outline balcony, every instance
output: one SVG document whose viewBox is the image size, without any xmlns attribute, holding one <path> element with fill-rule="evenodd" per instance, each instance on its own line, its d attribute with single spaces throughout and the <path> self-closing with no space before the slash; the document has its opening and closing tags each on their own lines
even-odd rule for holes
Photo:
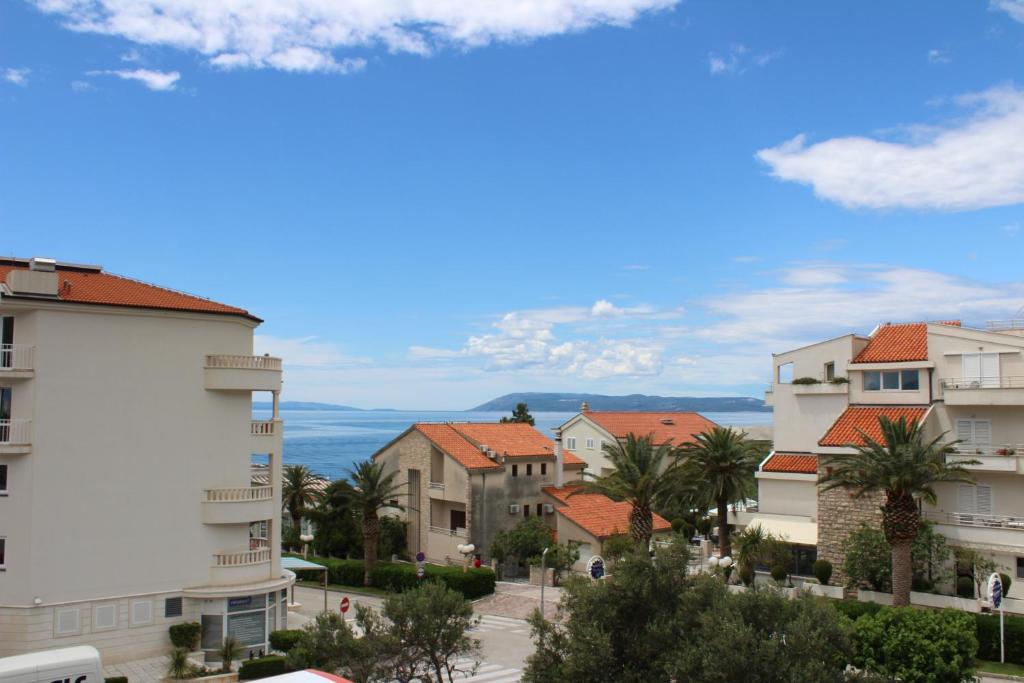
<svg viewBox="0 0 1024 683">
<path fill-rule="evenodd" d="M 252 486 L 248 487 L 212 489 L 205 490 L 202 506 L 202 522 L 206 524 L 247 524 L 254 521 L 274 518 L 276 507 L 273 498 L 273 488 L 269 486 Z"/>
<path fill-rule="evenodd" d="M 953 406 L 1017 406 L 1024 405 L 1024 377 L 1013 376 L 1007 377 L 959 378 L 949 378 L 941 380 L 940 384 L 946 405 Z"/>
<path fill-rule="evenodd" d="M 429 481 L 428 486 L 428 496 L 444 500 L 445 488 L 445 484 L 442 482 Z"/>
<path fill-rule="evenodd" d="M 468 542 L 468 534 L 466 529 L 455 530 L 439 527 L 429 526 L 426 553 L 429 559 L 439 562 L 450 562 L 461 563 L 463 556 L 458 550 L 458 546 Z"/>
<path fill-rule="evenodd" d="M 211 390 L 234 391 L 281 391 L 282 362 L 280 358 L 265 356 L 216 354 L 205 356 L 205 388 Z"/>
<path fill-rule="evenodd" d="M 822 381 L 817 383 L 792 383 L 793 394 L 798 396 L 811 395 L 844 395 L 849 393 L 849 382 L 844 382 Z"/>
<path fill-rule="evenodd" d="M 25 345 L 0 344 L 0 378 L 11 379 L 31 378 L 34 374 L 34 347 Z"/>
<path fill-rule="evenodd" d="M 234 585 L 252 583 L 274 578 L 271 573 L 271 549 L 269 547 L 243 551 L 227 551 L 214 554 L 211 569 L 211 584 L 215 586 L 222 585 Z"/>
<path fill-rule="evenodd" d="M 31 452 L 31 420 L 16 419 L 12 420 L 0 420 L 0 454 L 25 454 Z"/>
<path fill-rule="evenodd" d="M 955 453 L 949 454 L 945 457 L 948 463 L 962 462 L 972 460 L 978 461 L 978 464 L 964 465 L 966 469 L 974 471 L 1007 472 L 1015 473 L 1019 472 L 1024 473 L 1021 463 L 1021 458 L 1024 454 L 1024 444 L 984 445 L 976 445 L 968 443 L 954 444 Z"/>
<path fill-rule="evenodd" d="M 1018 548 L 1024 544 L 1024 517 L 1005 515 L 988 515 L 960 512 L 937 512 L 926 511 L 923 516 L 937 525 L 936 530 L 948 539 L 951 545 L 966 543 L 976 546 L 977 545 Z"/>
</svg>

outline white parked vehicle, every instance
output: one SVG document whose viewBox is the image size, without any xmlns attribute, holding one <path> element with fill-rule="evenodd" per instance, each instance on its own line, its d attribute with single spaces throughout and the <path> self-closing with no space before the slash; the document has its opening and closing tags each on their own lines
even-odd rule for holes
<svg viewBox="0 0 1024 683">
<path fill-rule="evenodd" d="M 73 647 L 0 658 L 0 683 L 103 683 L 104 679 L 99 651 L 90 646 Z"/>
</svg>

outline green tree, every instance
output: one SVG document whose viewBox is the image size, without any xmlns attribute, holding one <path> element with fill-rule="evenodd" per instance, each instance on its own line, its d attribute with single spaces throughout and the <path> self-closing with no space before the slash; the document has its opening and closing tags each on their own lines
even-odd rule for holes
<svg viewBox="0 0 1024 683">
<path fill-rule="evenodd" d="M 368 683 L 379 679 L 385 675 L 379 644 L 366 638 L 356 638 L 352 630 L 340 613 L 326 611 L 304 626 L 297 643 L 287 653 L 288 668 L 293 670 L 312 669 L 341 674 L 357 683 Z M 357 615 L 366 608 L 357 604 Z"/>
<path fill-rule="evenodd" d="M 538 518 L 532 517 L 520 521 L 513 529 L 499 531 L 493 535 L 489 548 L 490 555 L 499 562 L 503 564 L 513 559 L 517 562 L 528 562 L 540 557 L 544 549 L 555 544 L 553 530 Z"/>
<path fill-rule="evenodd" d="M 976 589 L 975 596 L 985 596 L 986 585 L 990 575 L 998 569 L 996 563 L 973 548 L 958 547 L 953 550 L 958 572 L 969 575 L 974 582 Z"/>
<path fill-rule="evenodd" d="M 943 583 L 950 578 L 948 563 L 951 554 L 951 550 L 946 541 L 945 537 L 935 531 L 934 524 L 926 520 L 922 520 L 922 524 L 918 534 L 912 545 L 913 583 L 914 590 L 933 590 L 936 585 Z"/>
<path fill-rule="evenodd" d="M 847 577 L 847 586 L 853 588 L 867 583 L 874 591 L 889 591 L 891 586 L 891 578 L 892 564 L 891 551 L 882 531 L 867 524 L 861 524 L 857 529 L 850 533 L 844 542 L 844 555 L 843 570 Z"/>
<path fill-rule="evenodd" d="M 322 499 L 319 486 L 320 478 L 316 475 L 305 465 L 288 465 L 283 468 L 282 487 L 282 506 L 288 513 L 291 519 L 293 532 L 296 537 L 301 532 L 301 517 Z"/>
<path fill-rule="evenodd" d="M 668 503 L 678 493 L 678 462 L 672 459 L 673 449 L 669 442 L 654 447 L 651 435 L 638 437 L 630 432 L 624 443 L 617 440 L 604 445 L 603 450 L 613 467 L 610 473 L 582 483 L 574 487 L 570 496 L 582 493 L 598 493 L 613 499 L 630 503 L 632 507 L 630 514 L 630 534 L 635 544 L 648 548 L 653 531 L 653 510 Z"/>
<path fill-rule="evenodd" d="M 355 509 L 351 486 L 347 481 L 340 479 L 332 482 L 326 487 L 319 507 L 306 511 L 305 516 L 315 523 L 317 530 L 314 540 L 314 546 L 319 554 L 326 556 L 341 557 L 362 557 L 363 537 L 359 518 Z"/>
<path fill-rule="evenodd" d="M 523 402 L 520 402 L 516 404 L 511 417 L 502 417 L 500 421 L 503 423 L 524 423 L 534 427 L 535 421 L 531 414 L 529 413 L 527 403 Z"/>
<path fill-rule="evenodd" d="M 765 531 L 761 525 L 755 524 L 744 529 L 735 537 L 736 563 L 740 578 L 748 586 L 753 584 L 755 573 L 755 565 L 765 563 L 764 555 L 767 543 L 772 537 L 771 533 Z"/>
<path fill-rule="evenodd" d="M 369 586 L 371 573 L 377 562 L 380 530 L 379 510 L 389 507 L 403 509 L 401 505 L 393 502 L 400 497 L 403 486 L 395 481 L 399 471 L 384 473 L 384 464 L 368 460 L 359 463 L 348 472 L 351 483 L 349 493 L 354 508 L 361 518 L 363 537 L 364 571 L 364 585 Z"/>
<path fill-rule="evenodd" d="M 942 444 L 945 434 L 927 442 L 919 425 L 902 417 L 897 422 L 883 416 L 879 420 L 883 439 L 878 441 L 859 430 L 863 445 L 849 444 L 854 453 L 832 456 L 829 464 L 831 471 L 819 479 L 824 491 L 842 487 L 850 489 L 856 498 L 872 493 L 883 493 L 885 498 L 882 508 L 882 528 L 891 550 L 892 565 L 893 605 L 909 605 L 912 582 L 912 544 L 922 524 L 917 502 L 922 499 L 932 504 L 936 502 L 935 484 L 943 482 L 972 482 L 965 465 L 976 461 L 948 463 L 946 456 L 954 452 L 952 444 Z"/>
<path fill-rule="evenodd" d="M 571 540 L 564 544 L 555 543 L 551 546 L 545 561 L 545 567 L 553 569 L 553 580 L 555 585 L 559 585 L 561 577 L 563 573 L 569 571 L 572 567 L 580 558 L 579 542 Z"/>
<path fill-rule="evenodd" d="M 756 488 L 754 474 L 759 462 L 757 452 L 747 440 L 745 432 L 738 432 L 730 428 L 717 427 L 697 435 L 693 441 L 682 444 L 679 448 L 679 453 L 683 458 L 681 472 L 691 506 L 704 511 L 714 505 L 717 509 L 720 557 L 731 555 L 730 533 L 728 521 L 728 508 L 730 504 L 740 503 L 753 496 Z"/>
</svg>

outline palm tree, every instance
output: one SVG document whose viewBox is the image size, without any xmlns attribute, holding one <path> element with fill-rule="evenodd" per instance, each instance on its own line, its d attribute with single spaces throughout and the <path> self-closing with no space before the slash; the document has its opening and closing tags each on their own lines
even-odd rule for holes
<svg viewBox="0 0 1024 683">
<path fill-rule="evenodd" d="M 977 464 L 977 460 L 947 463 L 946 455 L 954 452 L 953 443 L 942 444 L 945 433 L 926 443 L 920 426 L 901 417 L 897 422 L 883 416 L 879 418 L 882 435 L 881 443 L 859 430 L 863 445 L 849 444 L 854 453 L 833 456 L 829 464 L 831 471 L 820 477 L 823 492 L 837 488 L 850 488 L 855 499 L 876 492 L 884 492 L 885 500 L 881 508 L 883 529 L 886 540 L 892 549 L 892 584 L 894 605 L 909 605 L 912 577 L 911 548 L 922 524 L 917 501 L 921 498 L 932 505 L 937 501 L 933 485 L 940 482 L 972 482 L 965 465 Z"/>
<path fill-rule="evenodd" d="M 669 503 L 677 489 L 675 476 L 677 464 L 674 460 L 666 465 L 674 451 L 669 442 L 654 447 L 651 435 L 639 437 L 630 432 L 623 443 L 617 440 L 603 445 L 603 451 L 614 467 L 610 473 L 582 483 L 574 488 L 569 495 L 584 493 L 596 493 L 605 495 L 612 499 L 629 502 L 632 506 L 630 514 L 630 534 L 635 544 L 644 548 L 648 548 L 653 531 L 653 509 Z"/>
<path fill-rule="evenodd" d="M 403 485 L 395 482 L 398 472 L 384 473 L 384 464 L 368 460 L 359 463 L 348 472 L 351 481 L 350 496 L 354 510 L 362 515 L 362 526 L 364 541 L 364 585 L 369 586 L 371 573 L 377 562 L 380 527 L 378 511 L 386 507 L 396 508 L 400 510 L 405 508 L 393 501 L 399 497 Z"/>
<path fill-rule="evenodd" d="M 728 505 L 743 502 L 754 492 L 755 481 L 753 476 L 758 464 L 759 456 L 746 438 L 746 432 L 738 432 L 730 428 L 716 427 L 695 436 L 694 440 L 681 445 L 677 451 L 683 458 L 680 472 L 687 490 L 684 496 L 694 508 L 705 510 L 714 505 L 717 509 L 719 536 L 719 552 L 721 557 L 732 555 L 728 522 Z"/>
<path fill-rule="evenodd" d="M 287 510 L 291 518 L 294 531 L 296 535 L 301 533 L 301 519 L 305 511 L 320 501 L 322 496 L 319 486 L 320 480 L 306 465 L 289 465 L 284 467 L 282 486 L 282 507 Z"/>
<path fill-rule="evenodd" d="M 736 564 L 738 568 L 740 579 L 745 583 L 753 584 L 754 579 L 755 565 L 762 560 L 765 547 L 772 538 L 771 534 L 765 531 L 760 524 L 747 527 L 737 535 L 735 540 L 736 550 Z"/>
</svg>

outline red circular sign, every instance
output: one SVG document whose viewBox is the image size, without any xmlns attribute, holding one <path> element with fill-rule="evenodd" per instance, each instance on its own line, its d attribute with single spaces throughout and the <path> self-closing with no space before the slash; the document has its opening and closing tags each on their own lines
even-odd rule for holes
<svg viewBox="0 0 1024 683">
<path fill-rule="evenodd" d="M 343 597 L 340 603 L 340 610 L 342 614 L 346 614 L 350 607 L 350 601 L 348 597 Z"/>
</svg>

